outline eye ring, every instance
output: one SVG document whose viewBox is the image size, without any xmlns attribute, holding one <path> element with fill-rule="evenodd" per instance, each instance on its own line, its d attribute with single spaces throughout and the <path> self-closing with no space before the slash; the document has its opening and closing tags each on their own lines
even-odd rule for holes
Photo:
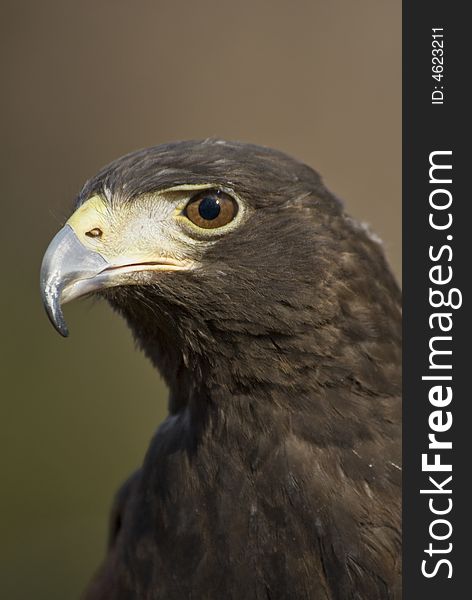
<svg viewBox="0 0 472 600">
<path fill-rule="evenodd" d="M 231 222 L 236 216 L 238 212 L 238 205 L 234 199 L 227 193 L 217 189 L 201 190 L 190 199 L 184 210 L 184 215 L 195 225 L 203 229 L 216 229 L 224 226 Z"/>
</svg>

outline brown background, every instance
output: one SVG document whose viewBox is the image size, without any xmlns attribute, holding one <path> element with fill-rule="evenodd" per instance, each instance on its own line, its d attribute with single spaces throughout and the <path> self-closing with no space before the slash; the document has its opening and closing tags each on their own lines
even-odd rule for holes
<svg viewBox="0 0 472 600">
<path fill-rule="evenodd" d="M 156 374 L 136 351 L 124 325 L 104 306 L 80 302 L 65 309 L 72 335 L 67 341 L 55 334 L 42 311 L 38 291 L 38 272 L 43 251 L 68 214 L 75 192 L 101 165 L 130 150 L 171 140 L 215 135 L 270 145 L 295 155 L 319 170 L 330 188 L 345 200 L 350 213 L 370 223 L 383 239 L 397 275 L 400 271 L 400 160 L 401 4 L 399 0 L 206 1 L 53 1 L 1 2 L 2 85 L 1 286 L 2 379 L 1 384 L 1 552 L 0 597 L 7 599 L 63 600 L 76 598 L 103 552 L 109 503 L 116 487 L 140 462 L 153 430 L 165 413 L 165 391 Z"/>
</svg>

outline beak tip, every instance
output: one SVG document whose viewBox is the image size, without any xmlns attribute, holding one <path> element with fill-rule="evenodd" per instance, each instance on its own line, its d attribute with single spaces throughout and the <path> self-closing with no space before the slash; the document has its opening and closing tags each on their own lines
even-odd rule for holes
<svg viewBox="0 0 472 600">
<path fill-rule="evenodd" d="M 69 331 L 60 307 L 60 305 L 55 305 L 45 304 L 46 313 L 51 323 L 56 331 L 63 337 L 69 337 Z"/>
<path fill-rule="evenodd" d="M 65 338 L 69 337 L 69 332 L 68 328 L 65 324 L 57 327 L 56 328 L 57 330 L 60 335 Z"/>
</svg>

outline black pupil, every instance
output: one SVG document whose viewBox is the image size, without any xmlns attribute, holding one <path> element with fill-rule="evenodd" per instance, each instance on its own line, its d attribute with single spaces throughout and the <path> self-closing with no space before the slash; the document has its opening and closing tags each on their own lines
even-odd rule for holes
<svg viewBox="0 0 472 600">
<path fill-rule="evenodd" d="M 221 209 L 218 197 L 210 196 L 206 196 L 200 201 L 198 209 L 200 215 L 203 219 L 208 220 L 213 220 L 219 216 Z"/>
</svg>

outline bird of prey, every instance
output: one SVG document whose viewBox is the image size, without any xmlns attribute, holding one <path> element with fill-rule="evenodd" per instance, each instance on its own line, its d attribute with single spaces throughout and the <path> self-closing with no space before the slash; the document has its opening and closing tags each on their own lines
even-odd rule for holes
<svg viewBox="0 0 472 600">
<path fill-rule="evenodd" d="M 401 295 L 376 236 L 346 214 L 340 201 L 327 190 L 316 171 L 278 151 L 248 144 L 211 139 L 172 143 L 134 152 L 111 163 L 85 184 L 77 200 L 75 211 L 47 248 L 41 271 L 42 295 L 51 321 L 61 334 L 68 335 L 61 304 L 83 295 L 100 295 L 125 318 L 140 348 L 162 375 L 169 388 L 169 415 L 155 433 L 141 468 L 123 485 L 114 502 L 107 555 L 86 593 L 87 600 L 394 600 L 401 598 L 401 307 Z"/>
</svg>

